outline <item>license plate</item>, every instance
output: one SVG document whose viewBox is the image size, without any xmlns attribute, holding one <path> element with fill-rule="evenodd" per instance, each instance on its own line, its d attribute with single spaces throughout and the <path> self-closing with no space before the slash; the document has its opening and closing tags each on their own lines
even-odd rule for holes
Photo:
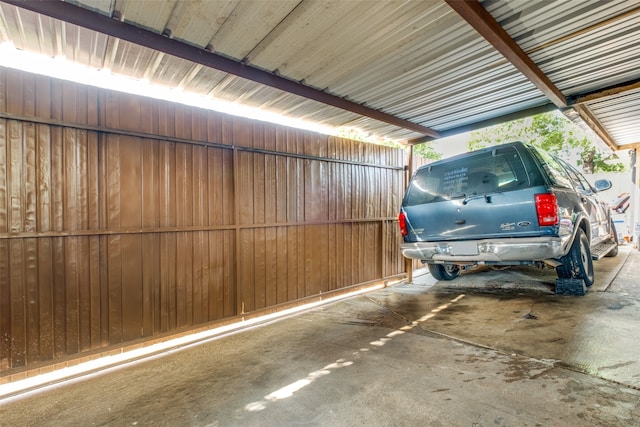
<svg viewBox="0 0 640 427">
<path fill-rule="evenodd" d="M 452 255 L 474 255 L 478 254 L 477 244 L 474 242 L 450 242 L 450 251 Z"/>
</svg>

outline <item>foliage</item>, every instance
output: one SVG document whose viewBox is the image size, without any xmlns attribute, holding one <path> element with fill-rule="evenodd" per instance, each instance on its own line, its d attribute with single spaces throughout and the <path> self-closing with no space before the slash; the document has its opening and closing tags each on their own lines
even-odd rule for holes
<svg viewBox="0 0 640 427">
<path fill-rule="evenodd" d="M 623 172 L 625 169 L 625 165 L 621 162 L 609 163 L 612 156 L 607 157 L 603 157 L 602 153 L 598 151 L 592 146 L 583 146 L 580 154 L 582 166 L 585 173 L 608 172 Z"/>
<path fill-rule="evenodd" d="M 586 132 L 576 126 L 559 112 L 552 112 L 539 114 L 529 118 L 521 119 L 473 132 L 469 145 L 470 150 L 518 140 L 534 145 L 572 162 L 572 156 L 577 156 L 576 163 L 581 165 L 585 173 L 606 172 L 617 172 L 625 170 L 625 165 L 618 161 L 618 157 L 614 154 L 607 156 L 595 146 Z"/>
<path fill-rule="evenodd" d="M 428 159 L 434 160 L 438 160 L 442 158 L 442 154 L 436 151 L 432 144 L 428 142 L 420 144 L 414 146 L 414 155 L 416 155 Z"/>
</svg>

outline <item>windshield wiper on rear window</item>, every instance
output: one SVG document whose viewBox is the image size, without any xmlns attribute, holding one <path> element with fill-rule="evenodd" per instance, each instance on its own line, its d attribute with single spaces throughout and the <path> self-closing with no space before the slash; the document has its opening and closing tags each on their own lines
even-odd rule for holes
<svg viewBox="0 0 640 427">
<path fill-rule="evenodd" d="M 470 201 L 475 199 L 484 198 L 486 203 L 491 203 L 491 196 L 487 194 L 489 193 L 486 193 L 482 194 L 475 194 L 464 198 L 463 202 L 463 205 L 465 205 Z"/>
</svg>

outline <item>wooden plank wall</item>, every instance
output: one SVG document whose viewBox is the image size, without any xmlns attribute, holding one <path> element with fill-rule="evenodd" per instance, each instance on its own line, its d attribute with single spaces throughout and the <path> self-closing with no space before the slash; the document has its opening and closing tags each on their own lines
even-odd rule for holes
<svg viewBox="0 0 640 427">
<path fill-rule="evenodd" d="M 396 218 L 404 186 L 403 151 L 355 142 L 120 93 L 0 68 L 0 376 L 144 339 L 152 339 L 267 308 L 274 308 L 309 297 L 403 274 L 405 264 L 397 249 L 400 240 Z"/>
</svg>

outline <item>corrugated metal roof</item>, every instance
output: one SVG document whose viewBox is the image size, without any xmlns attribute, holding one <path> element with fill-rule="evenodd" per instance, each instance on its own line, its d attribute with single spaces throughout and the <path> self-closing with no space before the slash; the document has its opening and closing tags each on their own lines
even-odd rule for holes
<svg viewBox="0 0 640 427">
<path fill-rule="evenodd" d="M 628 16 L 625 18 L 557 43 L 532 53 L 531 57 L 562 91 L 566 95 L 570 95 L 583 93 L 624 82 L 638 76 L 638 68 L 640 68 L 640 27 L 639 22 L 640 16 Z M 623 12 L 614 9 L 616 13 Z"/>
<path fill-rule="evenodd" d="M 486 1 L 482 3 L 501 25 L 566 96 L 585 94 L 636 80 L 640 77 L 640 6 L 636 0 L 586 1 L 582 2 L 535 0 L 520 1 Z M 636 102 L 639 98 L 637 91 L 613 96 L 601 101 L 586 102 L 586 105 L 594 116 L 608 131 L 617 146 L 640 142 L 640 105 Z"/>
<path fill-rule="evenodd" d="M 621 145 L 632 144 L 637 143 L 640 139 L 640 90 L 635 90 L 618 95 L 604 100 L 591 102 L 587 103 L 590 109 L 602 124 L 605 128 L 609 129 L 611 136 Z"/>
<path fill-rule="evenodd" d="M 211 49 L 217 53 L 366 106 L 447 133 L 466 126 L 550 103 L 544 94 L 462 19 L 445 1 L 288 0 L 270 1 L 240 0 L 206 0 L 141 2 L 133 0 L 78 0 L 71 3 L 197 47 Z M 18 48 L 54 56 L 62 55 L 83 64 L 189 91 L 235 101 L 295 117 L 311 119 L 323 125 L 357 127 L 366 132 L 393 139 L 414 139 L 422 134 L 310 100 L 175 57 L 0 2 L 0 39 L 12 41 Z M 574 2 L 541 0 L 483 1 L 483 5 L 566 97 L 640 79 L 640 27 L 637 1 L 594 1 Z M 608 123 L 616 144 L 623 145 L 634 138 L 615 131 L 619 121 L 606 120 L 617 107 L 616 101 L 629 97 L 614 97 L 606 102 L 587 104 L 603 124 Z M 632 107 L 624 117 L 636 120 Z"/>
</svg>

